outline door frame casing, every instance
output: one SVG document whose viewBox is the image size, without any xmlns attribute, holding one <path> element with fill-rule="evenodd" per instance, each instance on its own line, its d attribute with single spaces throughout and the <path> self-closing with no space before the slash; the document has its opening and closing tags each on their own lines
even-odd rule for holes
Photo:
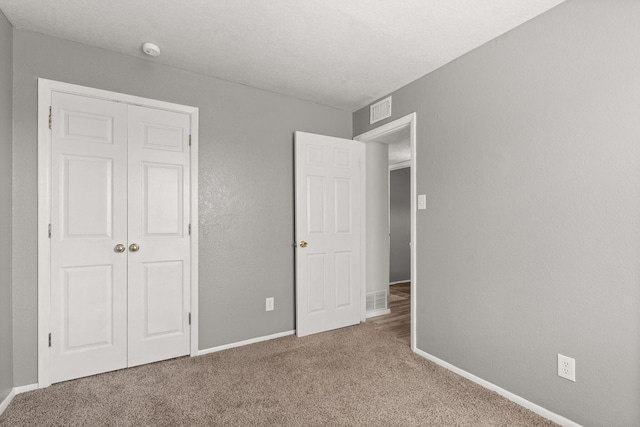
<svg viewBox="0 0 640 427">
<path fill-rule="evenodd" d="M 190 287 L 191 301 L 190 356 L 196 356 L 198 352 L 198 176 L 198 108 L 82 86 L 46 79 L 38 78 L 38 240 L 38 361 L 38 388 L 48 387 L 51 383 L 51 360 L 48 339 L 51 328 L 51 296 L 50 292 L 51 264 L 51 241 L 48 237 L 48 227 L 51 221 L 51 132 L 49 128 L 49 115 L 53 92 L 59 92 L 116 102 L 188 114 L 190 118 L 191 136 L 190 159 L 190 213 L 191 235 L 190 243 L 191 259 L 190 267 L 191 279 Z"/>
<path fill-rule="evenodd" d="M 410 334 L 412 351 L 416 352 L 416 326 L 417 322 L 416 297 L 417 282 L 416 267 L 416 219 L 417 197 L 416 178 L 417 174 L 416 167 L 416 113 L 414 112 L 373 129 L 357 136 L 352 139 L 363 142 L 366 152 L 366 143 L 407 126 L 410 128 L 410 147 L 411 157 L 409 165 L 410 169 L 410 175 L 411 199 L 410 203 L 411 215 L 410 223 L 411 227 L 411 268 L 410 272 L 411 304 Z M 361 321 L 366 322 L 366 232 L 363 232 L 361 242 L 362 264 L 361 306 Z M 363 165 L 361 169 L 362 183 L 361 214 L 361 225 L 366 231 L 366 156 L 363 154 Z"/>
</svg>

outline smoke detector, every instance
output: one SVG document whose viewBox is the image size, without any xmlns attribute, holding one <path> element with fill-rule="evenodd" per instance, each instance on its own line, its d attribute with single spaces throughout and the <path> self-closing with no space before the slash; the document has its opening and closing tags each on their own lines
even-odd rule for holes
<svg viewBox="0 0 640 427">
<path fill-rule="evenodd" d="M 148 42 L 147 42 L 142 45 L 142 49 L 144 53 L 150 56 L 155 57 L 159 56 L 160 54 L 160 48 L 156 44 Z"/>
</svg>

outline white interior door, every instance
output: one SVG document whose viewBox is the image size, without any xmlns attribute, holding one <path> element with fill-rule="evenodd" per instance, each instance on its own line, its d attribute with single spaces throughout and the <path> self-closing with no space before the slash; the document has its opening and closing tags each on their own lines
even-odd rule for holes
<svg viewBox="0 0 640 427">
<path fill-rule="evenodd" d="M 190 350 L 190 189 L 190 115 L 69 94 L 54 92 L 52 96 L 51 225 L 51 382 L 57 382 L 189 354 Z"/>
<path fill-rule="evenodd" d="M 190 348 L 189 309 L 190 305 L 189 210 L 190 161 L 189 156 L 189 130 L 190 122 L 189 115 L 136 106 L 129 106 L 129 205 L 129 245 L 137 245 L 139 249 L 129 248 L 129 367 L 189 354 Z"/>
<path fill-rule="evenodd" d="M 360 320 L 361 234 L 360 214 L 361 204 L 361 166 L 362 148 L 360 142 L 300 132 L 295 132 L 295 218 L 297 247 L 296 252 L 296 330 L 298 337 L 357 324 Z"/>
<path fill-rule="evenodd" d="M 52 382 L 56 382 L 127 367 L 127 253 L 114 251 L 117 244 L 127 245 L 127 105 L 61 93 L 54 93 L 52 103 L 52 148 L 51 279 L 51 333 L 50 337 Z"/>
</svg>

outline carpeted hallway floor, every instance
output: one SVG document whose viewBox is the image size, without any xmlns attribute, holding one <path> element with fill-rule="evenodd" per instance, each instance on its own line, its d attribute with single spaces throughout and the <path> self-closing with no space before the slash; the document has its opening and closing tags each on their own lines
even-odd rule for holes
<svg viewBox="0 0 640 427">
<path fill-rule="evenodd" d="M 1 426 L 130 426 L 137 425 L 167 426 L 196 425 L 221 426 L 544 426 L 556 425 L 525 409 L 418 356 L 391 334 L 369 323 L 303 338 L 292 336 L 193 358 L 181 358 L 71 381 L 16 396 L 0 419 Z"/>
</svg>

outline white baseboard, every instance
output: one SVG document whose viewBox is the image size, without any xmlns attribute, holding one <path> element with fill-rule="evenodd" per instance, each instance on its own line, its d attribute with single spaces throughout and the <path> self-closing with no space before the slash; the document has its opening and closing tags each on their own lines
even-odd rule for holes
<svg viewBox="0 0 640 427">
<path fill-rule="evenodd" d="M 389 285 L 395 285 L 397 284 L 410 282 L 410 278 L 409 280 L 405 280 L 390 282 Z"/>
<path fill-rule="evenodd" d="M 19 394 L 38 389 L 38 383 L 32 384 L 12 388 L 10 392 L 0 404 L 0 415 L 5 411 L 15 396 Z"/>
<path fill-rule="evenodd" d="M 378 310 L 370 311 L 366 313 L 366 317 L 367 319 L 370 318 L 388 314 L 392 311 L 389 309 L 380 309 Z"/>
<path fill-rule="evenodd" d="M 250 339 L 234 343 L 227 344 L 207 349 L 199 350 L 197 354 L 198 356 L 216 352 L 228 349 L 247 345 L 265 341 L 283 337 L 295 334 L 295 330 L 290 330 L 292 331 L 288 331 L 260 337 Z"/>
<path fill-rule="evenodd" d="M 532 411 L 537 414 L 558 424 L 565 427 L 582 427 L 581 425 L 562 416 L 548 410 L 500 387 L 490 382 L 476 376 L 436 357 L 417 348 L 416 347 L 415 353 L 453 372 L 485 388 L 495 392 L 521 406 Z"/>
<path fill-rule="evenodd" d="M 0 415 L 5 411 L 15 396 L 15 389 L 11 389 L 10 393 L 8 394 L 2 402 L 0 402 Z"/>
<path fill-rule="evenodd" d="M 39 388 L 39 385 L 36 383 L 32 384 L 28 384 L 28 385 L 14 387 L 14 390 L 16 395 L 35 390 Z"/>
</svg>

